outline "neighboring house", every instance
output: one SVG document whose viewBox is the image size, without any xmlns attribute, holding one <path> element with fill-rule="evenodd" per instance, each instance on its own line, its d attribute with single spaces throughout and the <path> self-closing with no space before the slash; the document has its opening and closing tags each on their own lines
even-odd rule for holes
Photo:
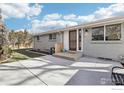
<svg viewBox="0 0 124 93">
<path fill-rule="evenodd" d="M 106 19 L 93 22 L 80 25 L 69 27 L 62 29 L 55 30 L 51 31 L 44 32 L 40 34 L 36 35 L 34 35 L 34 49 L 38 49 L 42 50 L 46 49 L 50 49 L 50 47 L 54 47 L 56 43 L 62 43 L 63 45 L 63 49 L 67 50 L 68 51 L 77 51 L 82 52 L 83 55 L 86 55 L 94 57 L 110 58 L 111 59 L 117 60 L 124 56 L 124 17 L 115 17 L 111 18 L 108 18 Z"/>
</svg>

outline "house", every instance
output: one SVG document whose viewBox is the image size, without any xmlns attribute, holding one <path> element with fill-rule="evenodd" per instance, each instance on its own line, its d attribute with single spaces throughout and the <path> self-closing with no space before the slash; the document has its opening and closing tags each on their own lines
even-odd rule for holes
<svg viewBox="0 0 124 93">
<path fill-rule="evenodd" d="M 124 16 L 120 17 L 114 17 L 105 19 L 92 22 L 75 26 L 63 28 L 63 29 L 54 30 L 40 33 L 41 34 L 34 35 L 34 49 L 44 50 L 45 49 L 50 49 L 51 47 L 55 47 L 55 44 L 59 43 L 63 44 L 63 49 L 67 50 L 68 51 L 74 51 L 81 52 L 83 56 L 84 55 L 95 57 L 107 58 L 115 60 L 120 60 L 124 55 Z"/>
</svg>

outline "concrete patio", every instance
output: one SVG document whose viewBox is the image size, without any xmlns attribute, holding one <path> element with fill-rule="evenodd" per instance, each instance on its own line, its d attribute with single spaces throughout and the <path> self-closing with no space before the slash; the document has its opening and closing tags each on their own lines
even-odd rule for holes
<svg viewBox="0 0 124 93">
<path fill-rule="evenodd" d="M 64 59 L 51 56 L 52 55 L 46 55 L 48 56 L 44 56 L 31 59 L 27 60 L 20 61 L 11 63 L 1 64 L 0 67 L 0 85 L 112 85 L 111 78 L 111 68 L 114 66 L 121 66 L 118 62 L 110 61 L 99 59 L 87 57 L 82 57 L 80 60 L 76 61 L 76 62 Z"/>
</svg>

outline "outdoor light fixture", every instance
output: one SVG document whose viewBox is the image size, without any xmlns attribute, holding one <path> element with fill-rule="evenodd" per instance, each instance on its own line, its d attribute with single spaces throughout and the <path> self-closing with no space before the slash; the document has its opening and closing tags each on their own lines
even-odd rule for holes
<svg viewBox="0 0 124 93">
<path fill-rule="evenodd" d="M 85 32 L 88 32 L 88 29 L 85 29 Z"/>
</svg>

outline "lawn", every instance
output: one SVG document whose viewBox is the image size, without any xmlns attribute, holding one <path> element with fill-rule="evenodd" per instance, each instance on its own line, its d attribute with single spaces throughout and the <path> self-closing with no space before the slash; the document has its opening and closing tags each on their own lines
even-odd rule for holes
<svg viewBox="0 0 124 93">
<path fill-rule="evenodd" d="M 15 49 L 17 50 L 13 50 L 12 56 L 12 60 L 23 60 L 31 58 L 43 56 L 42 54 L 33 53 L 29 51 L 26 51 L 29 49 Z"/>
</svg>

